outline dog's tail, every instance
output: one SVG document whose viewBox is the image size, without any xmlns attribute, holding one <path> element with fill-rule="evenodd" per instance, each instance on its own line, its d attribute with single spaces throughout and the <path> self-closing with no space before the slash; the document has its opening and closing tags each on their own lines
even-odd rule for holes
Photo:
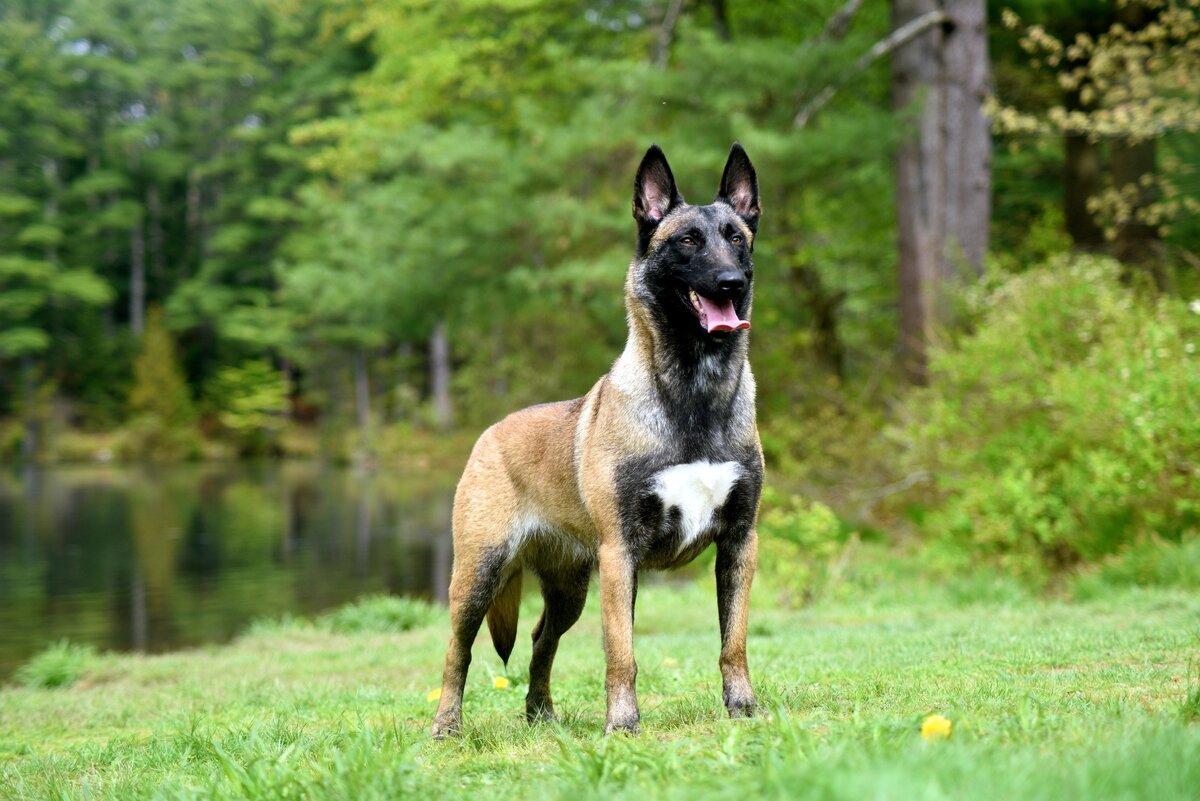
<svg viewBox="0 0 1200 801">
<path fill-rule="evenodd" d="M 516 570 L 495 596 L 487 612 L 487 622 L 493 643 L 497 652 L 506 665 L 515 643 L 522 583 L 522 570 Z"/>
</svg>

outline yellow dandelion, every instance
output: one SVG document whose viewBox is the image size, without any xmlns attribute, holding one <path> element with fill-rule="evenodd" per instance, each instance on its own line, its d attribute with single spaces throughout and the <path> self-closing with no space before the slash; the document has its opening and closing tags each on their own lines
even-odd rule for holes
<svg viewBox="0 0 1200 801">
<path fill-rule="evenodd" d="M 930 741 L 948 738 L 951 734 L 952 724 L 950 720 L 939 714 L 936 714 L 926 717 L 921 726 L 920 734 L 923 739 Z"/>
<path fill-rule="evenodd" d="M 441 696 L 442 690 L 440 687 L 429 691 L 426 697 L 428 702 L 434 702 L 439 700 Z"/>
<path fill-rule="evenodd" d="M 493 687 L 496 689 L 508 689 L 510 682 L 506 677 L 500 676 L 493 677 Z"/>
<path fill-rule="evenodd" d="M 663 665 L 668 666 L 674 666 L 678 665 L 678 661 L 673 658 L 668 657 L 663 659 Z"/>
</svg>

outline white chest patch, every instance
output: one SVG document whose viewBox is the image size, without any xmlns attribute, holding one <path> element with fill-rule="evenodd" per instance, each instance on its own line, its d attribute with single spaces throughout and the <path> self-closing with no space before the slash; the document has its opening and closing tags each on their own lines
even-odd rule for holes
<svg viewBox="0 0 1200 801">
<path fill-rule="evenodd" d="M 724 503 L 733 485 L 743 475 L 743 468 L 738 462 L 730 461 L 719 463 L 701 461 L 675 465 L 658 472 L 655 476 L 654 490 L 663 503 L 664 511 L 675 507 L 680 510 L 681 531 L 682 537 L 677 553 L 681 552 L 706 529 L 711 522 L 713 512 Z"/>
</svg>

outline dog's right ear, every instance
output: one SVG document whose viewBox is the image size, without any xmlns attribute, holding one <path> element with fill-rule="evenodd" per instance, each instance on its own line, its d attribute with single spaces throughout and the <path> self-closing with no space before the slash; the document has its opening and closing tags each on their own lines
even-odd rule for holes
<svg viewBox="0 0 1200 801">
<path fill-rule="evenodd" d="M 685 201 L 676 186 L 673 175 L 662 149 L 654 143 L 648 150 L 643 158 L 636 175 L 633 199 L 633 215 L 638 223 L 639 241 L 639 253 L 644 250 L 657 226 L 670 211 Z"/>
</svg>

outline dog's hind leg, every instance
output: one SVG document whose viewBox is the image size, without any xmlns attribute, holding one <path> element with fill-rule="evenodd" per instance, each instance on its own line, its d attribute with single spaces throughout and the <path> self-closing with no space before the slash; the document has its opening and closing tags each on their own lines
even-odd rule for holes
<svg viewBox="0 0 1200 801">
<path fill-rule="evenodd" d="M 555 719 L 550 689 L 551 670 L 560 637 L 578 620 L 586 602 L 591 566 L 589 562 L 578 562 L 567 567 L 539 572 L 545 608 L 533 632 L 533 646 L 530 668 L 529 688 L 526 699 L 526 717 L 531 722 Z"/>
<path fill-rule="evenodd" d="M 457 735 L 460 726 L 462 697 L 471 657 L 471 648 L 486 614 L 503 580 L 509 579 L 506 573 L 507 549 L 503 546 L 495 546 L 476 553 L 456 553 L 449 593 L 452 636 L 446 656 L 439 707 L 432 726 L 432 733 L 435 738 Z"/>
</svg>

